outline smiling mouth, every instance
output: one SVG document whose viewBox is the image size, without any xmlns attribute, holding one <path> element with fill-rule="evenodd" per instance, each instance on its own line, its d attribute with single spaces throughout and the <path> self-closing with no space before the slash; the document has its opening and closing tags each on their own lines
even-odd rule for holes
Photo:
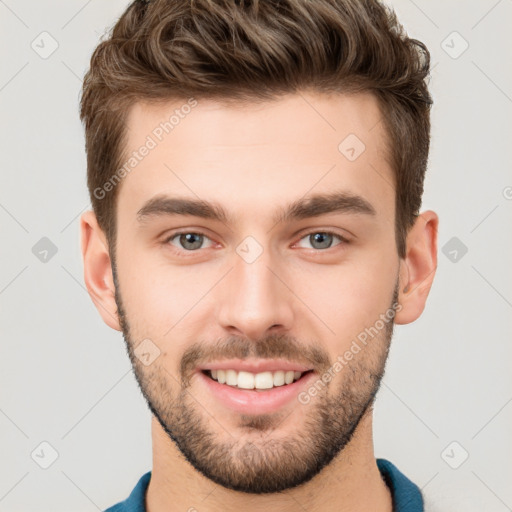
<svg viewBox="0 0 512 512">
<path fill-rule="evenodd" d="M 202 373 L 220 384 L 224 384 L 235 388 L 249 390 L 268 390 L 277 387 L 289 385 L 299 380 L 304 376 L 312 372 L 312 370 L 302 372 L 289 370 L 267 371 L 255 373 L 244 371 L 237 371 L 233 369 L 217 369 L 215 370 L 202 370 Z"/>
</svg>

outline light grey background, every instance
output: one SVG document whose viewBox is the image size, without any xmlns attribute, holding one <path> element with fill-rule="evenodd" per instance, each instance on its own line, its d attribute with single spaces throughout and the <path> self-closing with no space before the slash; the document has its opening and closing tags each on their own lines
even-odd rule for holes
<svg viewBox="0 0 512 512">
<path fill-rule="evenodd" d="M 91 53 L 102 35 L 129 3 L 125 0 L 0 0 L 1 65 L 0 69 L 1 169 L 0 200 L 1 245 L 0 288 L 1 353 L 0 373 L 0 511 L 98 511 L 126 498 L 140 476 L 151 468 L 150 416 L 132 374 L 121 335 L 104 325 L 84 288 L 78 230 L 80 213 L 89 207 L 83 134 L 78 115 L 79 90 Z M 415 324 L 397 328 L 385 377 L 375 410 L 375 456 L 388 458 L 425 491 L 430 510 L 503 512 L 512 509 L 512 384 L 512 299 L 511 244 L 512 191 L 511 154 L 512 132 L 512 0 L 448 1 L 394 0 L 392 4 L 410 35 L 424 41 L 431 51 L 433 66 L 431 88 L 434 100 L 431 155 L 423 207 L 436 210 L 440 217 L 438 270 L 426 311 Z M 47 236 L 58 252 L 45 254 L 37 243 Z M 47 441 L 59 456 L 46 470 L 39 465 L 52 462 L 52 448 L 40 444 Z M 200 511 L 202 503 L 190 503 Z"/>
</svg>

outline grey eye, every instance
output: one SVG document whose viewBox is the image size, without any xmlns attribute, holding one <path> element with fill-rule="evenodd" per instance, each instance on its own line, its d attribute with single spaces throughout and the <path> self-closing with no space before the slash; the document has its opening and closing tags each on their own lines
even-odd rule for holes
<svg viewBox="0 0 512 512">
<path fill-rule="evenodd" d="M 179 240 L 182 247 L 188 250 L 192 250 L 200 248 L 203 242 L 203 235 L 195 233 L 189 233 L 185 234 L 181 234 Z"/>
<path fill-rule="evenodd" d="M 299 243 L 301 247 L 310 248 L 321 250 L 330 248 L 331 246 L 335 246 L 347 241 L 343 237 L 332 232 L 324 231 L 315 231 L 317 232 L 312 232 L 304 236 Z M 338 239 L 339 242 L 333 244 L 333 240 Z M 304 246 L 305 241 L 308 245 Z"/>
<path fill-rule="evenodd" d="M 168 242 L 174 245 L 173 241 L 179 237 L 179 244 L 178 248 L 182 248 L 188 251 L 192 251 L 200 248 L 203 244 L 205 237 L 204 235 L 197 233 L 190 232 L 188 233 L 178 233 L 173 236 L 169 238 Z"/>
<path fill-rule="evenodd" d="M 329 248 L 332 244 L 333 235 L 328 233 L 323 232 L 314 233 L 309 235 L 309 240 L 314 249 L 324 249 Z"/>
</svg>

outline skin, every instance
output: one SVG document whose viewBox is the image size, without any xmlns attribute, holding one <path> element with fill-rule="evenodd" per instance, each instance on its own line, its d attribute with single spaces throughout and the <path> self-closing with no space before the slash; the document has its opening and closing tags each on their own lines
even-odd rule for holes
<svg viewBox="0 0 512 512">
<path fill-rule="evenodd" d="M 172 503 L 176 510 L 201 510 L 296 511 L 300 503 L 305 510 L 391 512 L 391 496 L 377 469 L 373 447 L 372 404 L 387 359 L 391 330 L 384 329 L 306 405 L 294 399 L 273 415 L 243 415 L 231 410 L 206 391 L 197 373 L 182 374 L 180 364 L 193 345 L 200 343 L 208 355 L 221 340 L 227 356 L 238 347 L 249 347 L 248 362 L 261 360 L 259 349 L 266 345 L 285 354 L 295 345 L 317 349 L 324 358 L 312 364 L 318 375 L 349 349 L 353 339 L 391 307 L 395 289 L 400 306 L 394 320 L 398 325 L 413 322 L 422 314 L 437 266 L 437 215 L 431 211 L 422 212 L 408 234 L 406 258 L 399 258 L 395 241 L 393 172 L 387 161 L 386 138 L 377 101 L 368 93 L 329 96 L 306 92 L 259 104 L 233 105 L 203 100 L 122 180 L 118 196 L 115 277 L 107 242 L 91 210 L 80 217 L 85 284 L 101 316 L 110 327 L 123 332 L 138 381 L 152 409 L 153 473 L 145 500 L 148 512 L 163 512 Z M 276 483 L 288 469 L 279 465 L 279 457 L 288 457 L 289 450 L 280 450 L 288 440 L 304 441 L 297 445 L 298 458 L 306 461 L 311 447 L 334 438 L 336 432 L 322 429 L 319 418 L 322 411 L 344 428 L 354 427 L 325 466 L 296 486 L 262 494 L 241 492 L 208 477 L 185 457 L 169 434 L 186 437 L 188 412 L 219 449 L 228 445 L 224 461 L 237 471 L 224 470 L 226 479 L 242 476 L 248 465 L 238 455 L 251 453 L 265 476 L 270 470 Z M 272 220 L 277 209 L 303 197 L 335 190 L 360 195 L 374 207 L 375 215 L 352 212 L 339 212 L 277 224 Z M 163 194 L 218 202 L 233 218 L 233 223 L 188 216 L 157 216 L 140 225 L 136 214 L 148 199 Z M 149 133 L 183 103 L 175 101 L 157 106 L 135 103 L 128 118 L 127 154 L 141 146 Z M 366 150 L 351 163 L 337 148 L 341 141 L 352 132 L 366 145 Z M 179 244 L 180 237 L 165 241 L 178 229 L 207 235 L 201 248 L 189 252 Z M 147 367 L 134 356 L 134 346 L 148 338 L 161 350 L 158 358 Z M 258 241 L 263 253 L 249 264 L 235 250 L 248 235 Z M 333 238 L 331 248 L 316 249 L 308 235 L 328 230 L 347 238 L 348 243 Z M 349 417 L 350 403 L 360 416 Z M 189 440 L 197 431 L 189 429 Z"/>
</svg>

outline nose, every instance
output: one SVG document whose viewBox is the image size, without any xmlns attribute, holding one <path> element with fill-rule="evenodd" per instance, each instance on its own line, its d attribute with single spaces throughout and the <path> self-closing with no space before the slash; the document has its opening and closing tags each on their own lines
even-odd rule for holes
<svg viewBox="0 0 512 512">
<path fill-rule="evenodd" d="M 292 287 L 282 270 L 283 266 L 276 263 L 271 257 L 268 250 L 264 250 L 262 254 L 254 261 L 249 263 L 235 253 L 233 257 L 233 268 L 227 275 L 221 287 L 218 308 L 218 321 L 222 328 L 230 334 L 246 337 L 253 340 L 257 340 L 271 333 L 285 332 L 291 329 L 294 319 Z"/>
</svg>

